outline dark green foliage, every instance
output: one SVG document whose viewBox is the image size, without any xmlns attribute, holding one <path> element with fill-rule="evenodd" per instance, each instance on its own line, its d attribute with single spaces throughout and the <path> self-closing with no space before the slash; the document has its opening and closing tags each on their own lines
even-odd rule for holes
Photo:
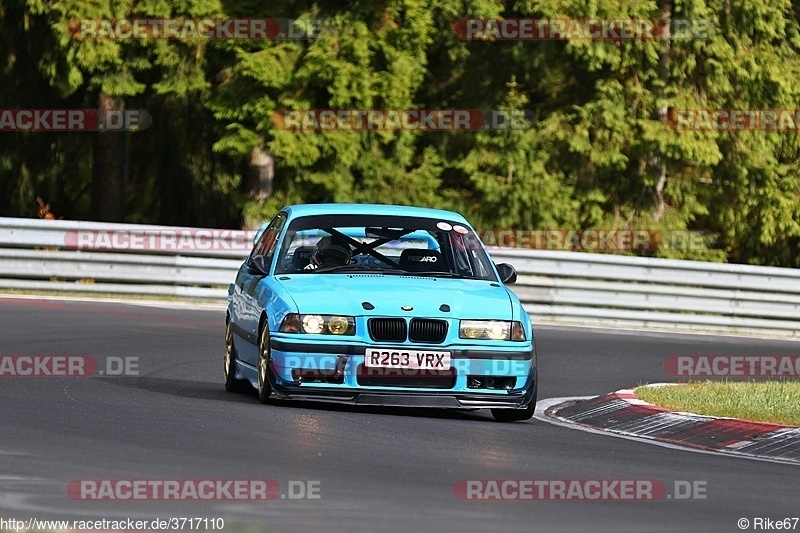
<svg viewBox="0 0 800 533">
<path fill-rule="evenodd" d="M 108 97 L 121 108 L 147 110 L 154 118 L 150 129 L 130 134 L 130 171 L 122 185 L 125 201 L 112 218 L 125 221 L 231 227 L 254 224 L 288 203 L 356 201 L 434 206 L 460 210 L 479 228 L 553 229 L 614 228 L 705 231 L 718 237 L 708 250 L 660 250 L 660 256 L 800 267 L 800 131 L 677 131 L 664 122 L 670 109 L 800 109 L 800 30 L 796 5 L 789 0 L 668 0 L 629 2 L 621 0 L 384 0 L 337 1 L 105 0 L 0 0 L 0 108 L 97 108 L 99 97 Z M 0 133 L 0 215 L 35 216 L 38 196 L 50 204 L 55 215 L 73 219 L 98 218 L 91 191 L 105 185 L 94 176 L 98 163 L 97 133 L 5 133 Z M 261 41 L 83 41 L 70 38 L 68 22 L 76 17 L 268 17 L 326 21 L 320 39 Z M 273 119 L 277 110 L 341 109 L 476 109 L 525 110 L 533 117 L 527 129 L 472 132 L 366 131 L 311 132 L 278 130 Z M 460 41 L 451 29 L 455 19 L 497 17 L 670 19 L 702 21 L 708 37 L 617 41 Z M 251 159 L 258 152 L 274 158 L 273 193 L 267 197 L 253 193 Z"/>
</svg>

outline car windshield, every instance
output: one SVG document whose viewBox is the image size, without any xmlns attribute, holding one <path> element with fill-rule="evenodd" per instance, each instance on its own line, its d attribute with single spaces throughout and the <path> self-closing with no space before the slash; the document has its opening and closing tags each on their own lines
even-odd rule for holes
<svg viewBox="0 0 800 533">
<path fill-rule="evenodd" d="M 497 281 L 489 259 L 479 239 L 472 229 L 461 223 L 442 219 L 396 216 L 323 215 L 295 218 L 286 230 L 278 257 L 276 274 L 327 274 L 361 272 L 403 275 L 453 277 Z"/>
</svg>

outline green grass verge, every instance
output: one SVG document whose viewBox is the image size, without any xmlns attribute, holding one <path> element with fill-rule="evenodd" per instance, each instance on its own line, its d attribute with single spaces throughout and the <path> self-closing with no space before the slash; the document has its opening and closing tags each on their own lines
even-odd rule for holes
<svg viewBox="0 0 800 533">
<path fill-rule="evenodd" d="M 663 387 L 641 387 L 636 389 L 637 397 L 647 402 L 670 409 L 711 416 L 741 418 L 750 420 L 800 426 L 800 381 L 776 381 L 746 382 L 712 381 L 693 382 Z"/>
</svg>

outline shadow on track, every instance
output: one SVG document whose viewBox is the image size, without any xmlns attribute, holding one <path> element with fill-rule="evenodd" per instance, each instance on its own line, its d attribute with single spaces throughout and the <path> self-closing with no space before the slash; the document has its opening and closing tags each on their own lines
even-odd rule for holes
<svg viewBox="0 0 800 533">
<path fill-rule="evenodd" d="M 183 398 L 250 404 L 258 402 L 255 389 L 239 394 L 226 392 L 221 384 L 214 383 L 144 376 L 136 378 L 102 378 L 104 382 L 118 386 L 138 389 Z M 488 414 L 488 410 L 481 416 L 479 410 L 472 411 L 449 409 L 398 407 L 366 406 L 307 401 L 272 400 L 264 408 L 274 407 L 282 409 L 295 409 L 376 414 L 395 416 L 433 418 L 497 423 Z"/>
</svg>

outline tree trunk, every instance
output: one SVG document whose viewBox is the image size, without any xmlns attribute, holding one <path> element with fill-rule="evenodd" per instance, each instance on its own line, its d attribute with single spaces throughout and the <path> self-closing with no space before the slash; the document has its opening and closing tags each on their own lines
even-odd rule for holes
<svg viewBox="0 0 800 533">
<path fill-rule="evenodd" d="M 91 206 L 92 218 L 99 221 L 122 221 L 125 196 L 123 175 L 124 169 L 125 147 L 125 135 L 121 132 L 105 131 L 95 133 Z M 120 111 L 122 108 L 119 102 L 107 94 L 101 91 L 98 97 L 99 120 L 103 121 L 103 114 L 112 111 Z"/>
<path fill-rule="evenodd" d="M 664 43 L 660 54 L 659 67 L 660 77 L 664 83 L 668 83 L 670 54 L 671 50 L 672 0 L 662 0 L 659 4 L 661 15 L 661 21 L 664 25 L 664 32 L 662 36 Z M 656 199 L 656 204 L 653 216 L 654 222 L 660 222 L 664 217 L 666 210 L 666 201 L 664 197 L 664 191 L 668 175 L 667 166 L 662 154 L 653 157 L 653 165 L 658 176 L 654 191 Z M 657 114 L 659 121 L 663 124 L 667 123 L 668 108 L 662 102 L 658 102 Z M 663 97 L 663 90 L 659 89 L 656 93 L 657 99 Z"/>
<path fill-rule="evenodd" d="M 263 200 L 271 196 L 273 191 L 274 165 L 274 157 L 262 147 L 255 147 L 251 152 L 251 157 L 249 167 L 249 193 L 257 200 Z"/>
</svg>

